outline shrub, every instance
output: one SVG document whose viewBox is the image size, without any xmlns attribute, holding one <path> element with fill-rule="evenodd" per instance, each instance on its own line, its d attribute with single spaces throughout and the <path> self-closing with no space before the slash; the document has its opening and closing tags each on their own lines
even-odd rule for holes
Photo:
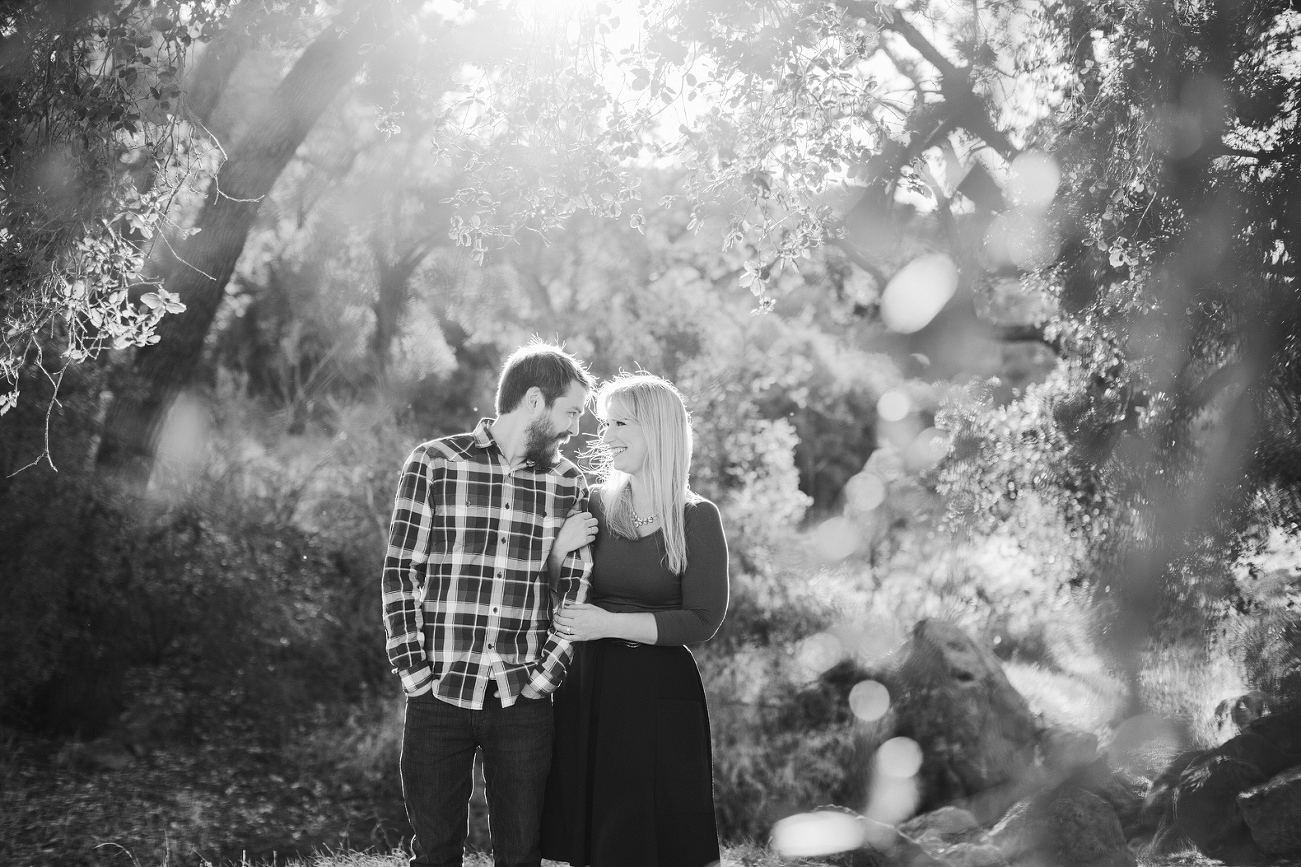
<svg viewBox="0 0 1301 867">
<path fill-rule="evenodd" d="M 147 498 L 131 498 L 106 489 L 88 474 L 49 476 L 53 494 L 34 499 L 27 487 L 38 479 L 20 475 L 0 507 L 0 521 L 21 531 L 5 535 L 7 640 L 16 652 L 4 660 L 19 676 L 5 679 L 2 698 L 6 716 L 50 730 L 92 736 L 105 730 L 129 701 L 128 673 L 145 666 L 178 673 L 188 696 L 210 719 L 214 710 L 235 710 L 262 719 L 270 732 L 316 702 L 352 700 L 388 676 L 375 588 L 381 545 L 376 517 L 344 514 L 350 532 L 333 532 L 328 521 L 304 527 L 304 503 L 318 503 L 352 481 L 360 482 L 348 502 L 372 503 L 367 468 L 343 467 L 329 459 L 344 450 L 285 448 L 301 461 L 278 460 L 252 438 L 250 414 L 228 410 L 199 466 L 159 467 Z M 321 466 L 329 467 L 331 483 L 323 486 L 317 477 Z"/>
</svg>

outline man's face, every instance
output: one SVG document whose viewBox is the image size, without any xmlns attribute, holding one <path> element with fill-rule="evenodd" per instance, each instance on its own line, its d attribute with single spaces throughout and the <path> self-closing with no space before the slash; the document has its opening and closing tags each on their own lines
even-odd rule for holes
<svg viewBox="0 0 1301 867">
<path fill-rule="evenodd" d="M 559 446 L 578 433 L 580 420 L 587 400 L 587 392 L 580 383 L 574 381 L 567 392 L 559 397 L 550 407 L 540 404 L 527 428 L 525 459 L 539 467 L 551 467 L 557 462 Z"/>
</svg>

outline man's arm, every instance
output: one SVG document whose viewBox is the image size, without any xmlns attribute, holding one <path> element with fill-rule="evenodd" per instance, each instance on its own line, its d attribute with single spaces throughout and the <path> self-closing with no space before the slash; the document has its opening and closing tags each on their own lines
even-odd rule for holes
<svg viewBox="0 0 1301 867">
<path fill-rule="evenodd" d="M 431 531 L 435 514 L 434 504 L 430 502 L 429 484 L 434 470 L 431 458 L 423 447 L 418 447 L 408 458 L 400 478 L 389 533 L 389 541 L 382 574 L 382 592 L 387 652 L 394 671 L 400 675 L 404 691 L 409 695 L 422 694 L 432 686 L 434 673 L 423 646 L 423 614 L 421 592 L 426 579 Z"/>
<path fill-rule="evenodd" d="M 535 698 L 552 693 L 562 682 L 573 654 L 572 643 L 559 635 L 551 623 L 537 661 L 530 668 L 530 679 L 522 691 L 526 697 Z M 567 555 L 560 564 L 558 574 L 554 576 L 553 610 L 564 605 L 585 602 L 589 593 L 592 562 L 590 546 L 583 546 Z M 580 477 L 580 494 L 566 517 L 589 510 L 589 493 L 585 481 Z"/>
</svg>

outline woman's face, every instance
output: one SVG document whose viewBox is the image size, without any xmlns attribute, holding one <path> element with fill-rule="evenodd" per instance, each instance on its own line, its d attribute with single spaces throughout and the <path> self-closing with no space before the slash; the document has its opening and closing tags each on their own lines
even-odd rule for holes
<svg viewBox="0 0 1301 867">
<path fill-rule="evenodd" d="M 643 469 L 647 460 L 648 446 L 644 430 L 640 424 L 632 418 L 618 399 L 614 399 L 608 404 L 606 422 L 601 434 L 601 442 L 610 448 L 612 455 L 612 467 L 624 473 L 635 474 Z"/>
</svg>

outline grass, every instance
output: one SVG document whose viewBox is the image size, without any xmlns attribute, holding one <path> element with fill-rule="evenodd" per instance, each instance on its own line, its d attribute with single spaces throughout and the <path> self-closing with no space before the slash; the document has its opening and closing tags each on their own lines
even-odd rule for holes
<svg viewBox="0 0 1301 867">
<path fill-rule="evenodd" d="M 754 844 L 744 844 L 724 848 L 719 867 L 825 867 L 826 862 L 804 859 L 784 859 L 765 847 Z M 322 854 L 308 859 L 292 861 L 285 867 L 407 867 L 407 859 L 404 855 L 396 854 L 382 856 L 351 853 L 338 854 Z M 463 867 L 492 867 L 491 857 L 483 854 L 473 854 L 466 857 Z M 567 867 L 566 863 L 543 860 L 544 867 Z"/>
</svg>

